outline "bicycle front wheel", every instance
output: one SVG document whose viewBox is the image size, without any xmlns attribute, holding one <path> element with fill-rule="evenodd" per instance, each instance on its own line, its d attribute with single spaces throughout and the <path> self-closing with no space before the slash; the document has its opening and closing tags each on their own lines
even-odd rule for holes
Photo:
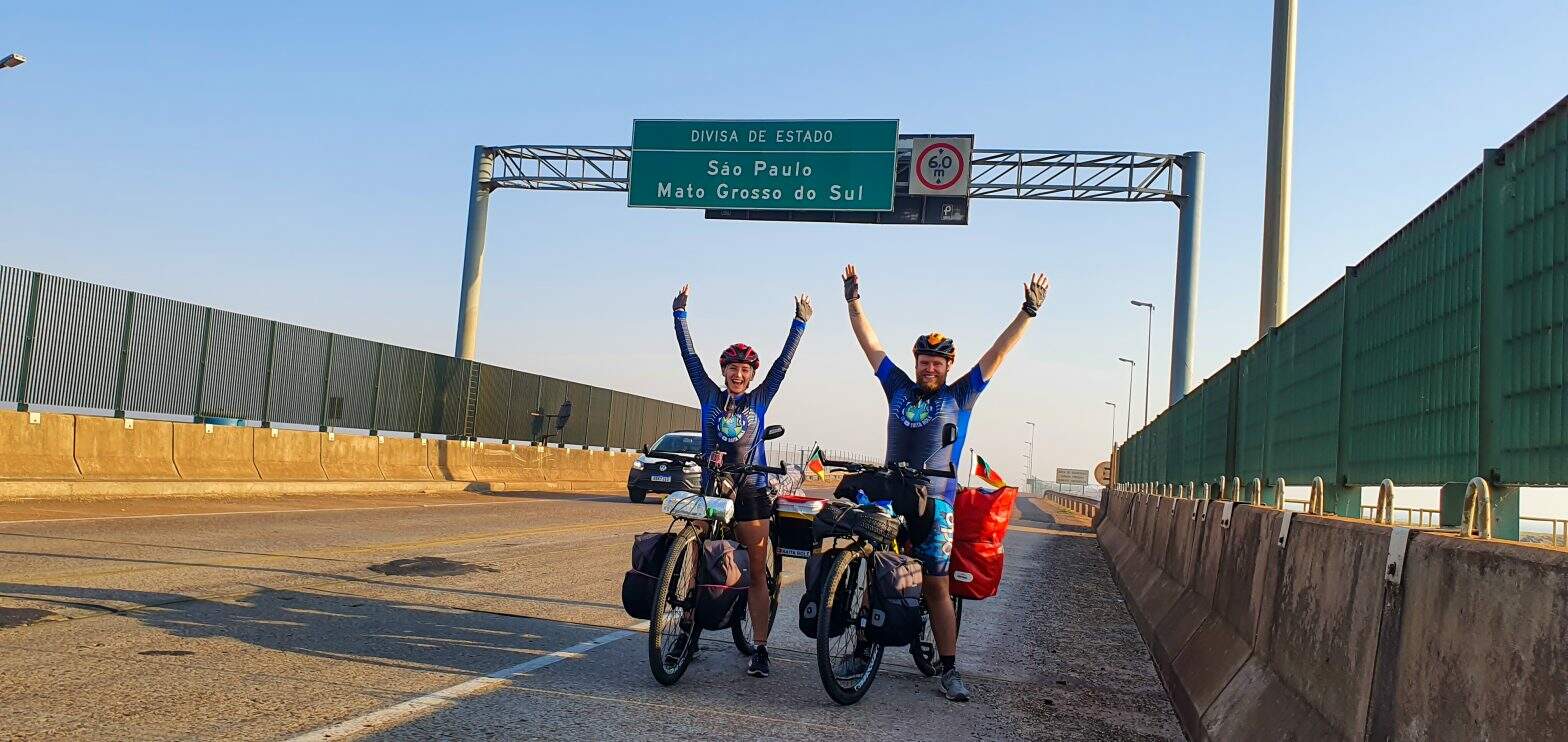
<svg viewBox="0 0 1568 742">
<path fill-rule="evenodd" d="M 819 597 L 816 636 L 819 675 L 829 696 L 840 705 L 853 705 L 864 696 L 874 681 L 882 660 L 883 646 L 865 643 L 861 636 L 862 621 L 869 613 L 869 585 L 871 574 L 868 552 L 858 550 L 844 550 L 834 556 Z"/>
<path fill-rule="evenodd" d="M 651 671 L 656 680 L 666 686 L 676 684 L 688 668 L 697 648 L 700 632 L 696 619 L 697 577 L 699 541 L 699 528 L 689 526 L 675 538 L 665 559 L 655 593 L 655 603 L 648 630 L 648 656 Z"/>
</svg>

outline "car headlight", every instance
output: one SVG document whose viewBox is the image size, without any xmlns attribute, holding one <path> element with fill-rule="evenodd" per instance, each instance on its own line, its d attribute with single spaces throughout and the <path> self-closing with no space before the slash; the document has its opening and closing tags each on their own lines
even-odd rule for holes
<svg viewBox="0 0 1568 742">
<path fill-rule="evenodd" d="M 641 470 L 645 467 L 641 459 L 632 461 L 631 468 L 634 470 Z"/>
</svg>

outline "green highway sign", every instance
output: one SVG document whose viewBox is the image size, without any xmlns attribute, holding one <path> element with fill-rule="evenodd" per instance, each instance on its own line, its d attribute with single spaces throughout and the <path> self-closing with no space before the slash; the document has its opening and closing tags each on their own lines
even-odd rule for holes
<svg viewBox="0 0 1568 742">
<path fill-rule="evenodd" d="M 773 210 L 888 211 L 893 209 L 898 120 L 635 120 L 627 202 L 634 207 Z"/>
</svg>

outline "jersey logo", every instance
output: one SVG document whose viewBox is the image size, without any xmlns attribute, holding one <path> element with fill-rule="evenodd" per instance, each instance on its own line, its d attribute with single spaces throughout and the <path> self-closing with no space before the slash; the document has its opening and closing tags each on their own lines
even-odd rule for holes
<svg viewBox="0 0 1568 742">
<path fill-rule="evenodd" d="M 738 442 L 746 434 L 754 419 L 754 414 L 750 409 L 738 412 L 731 412 L 721 415 L 715 422 L 716 431 L 720 439 L 728 443 Z"/>
<path fill-rule="evenodd" d="M 933 408 L 929 398 L 920 397 L 907 402 L 900 414 L 900 421 L 908 428 L 922 428 L 933 419 Z"/>
</svg>

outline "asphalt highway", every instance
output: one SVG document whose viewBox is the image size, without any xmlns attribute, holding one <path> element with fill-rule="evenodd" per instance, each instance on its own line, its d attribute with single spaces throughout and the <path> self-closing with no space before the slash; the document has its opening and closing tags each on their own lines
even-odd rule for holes
<svg viewBox="0 0 1568 742">
<path fill-rule="evenodd" d="M 752 679 L 726 637 L 706 635 L 700 658 L 677 687 L 658 686 L 646 667 L 646 635 L 618 604 L 633 534 L 666 527 L 655 501 L 634 506 L 621 494 L 519 494 L 468 494 L 0 503 L 0 738 L 271 739 L 678 738 L 795 739 L 844 735 L 846 739 L 1180 739 L 1181 731 L 1084 520 L 1033 500 L 1021 500 L 1007 543 L 1007 567 L 1001 596 L 966 605 L 959 660 L 976 698 L 966 705 L 947 702 L 901 650 L 893 650 L 869 695 L 853 708 L 835 705 L 820 687 L 809 642 L 793 624 L 802 562 L 789 559 L 770 679 Z"/>
</svg>

